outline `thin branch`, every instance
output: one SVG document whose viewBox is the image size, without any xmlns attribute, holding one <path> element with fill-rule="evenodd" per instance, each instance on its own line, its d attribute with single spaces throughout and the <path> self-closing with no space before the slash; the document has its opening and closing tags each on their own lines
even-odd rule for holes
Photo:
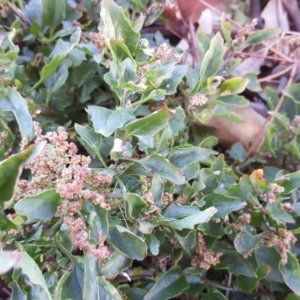
<svg viewBox="0 0 300 300">
<path fill-rule="evenodd" d="M 287 56 L 282 53 L 276 49 L 264 42 L 260 43 L 274 53 L 283 58 L 286 62 L 291 63 L 295 63 L 295 61 L 291 59 Z M 197 0 L 199 1 L 208 8 L 214 12 L 220 15 L 222 15 L 222 12 L 221 12 L 205 1 L 203 0 Z M 224 18 L 228 21 L 233 24 L 240 29 L 243 27 L 235 21 L 228 17 L 224 14 Z"/>
<path fill-rule="evenodd" d="M 266 121 L 264 125 L 263 124 L 263 129 L 257 136 L 255 140 L 247 153 L 245 160 L 249 157 L 251 153 L 255 152 L 259 152 L 261 148 L 264 143 L 266 136 L 266 130 L 265 130 L 269 124 L 273 123 L 274 119 L 275 121 L 275 117 L 276 116 L 272 115 Z M 287 84 L 287 87 L 291 85 L 293 83 L 296 72 L 298 65 L 299 64 L 294 64 L 292 69 L 291 72 L 289 80 Z M 285 95 L 283 93 L 280 98 L 274 111 L 274 112 L 278 112 L 280 109 L 285 99 Z"/>
<path fill-rule="evenodd" d="M 30 25 L 30 23 L 23 12 L 13 4 L 8 1 L 7 4 L 12 11 L 25 23 L 28 25 Z"/>
<path fill-rule="evenodd" d="M 293 69 L 294 69 L 294 65 L 291 65 L 287 67 L 281 71 L 278 72 L 274 74 L 272 74 L 268 76 L 258 79 L 258 82 L 264 82 L 268 81 L 267 82 L 282 75 L 287 73 Z"/>
<path fill-rule="evenodd" d="M 229 271 L 228 277 L 228 281 L 227 286 L 230 287 L 232 283 L 232 272 Z M 228 289 L 226 292 L 226 296 L 228 299 L 230 291 Z"/>
</svg>

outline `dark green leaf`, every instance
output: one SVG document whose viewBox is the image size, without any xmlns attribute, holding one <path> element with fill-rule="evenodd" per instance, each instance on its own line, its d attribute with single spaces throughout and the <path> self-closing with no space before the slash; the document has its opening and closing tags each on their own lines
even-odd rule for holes
<svg viewBox="0 0 300 300">
<path fill-rule="evenodd" d="M 33 128 L 33 124 L 32 119 L 30 113 L 28 109 L 28 105 L 25 99 L 19 94 L 17 90 L 13 89 L 10 89 L 7 97 L 4 97 L 0 99 L 0 109 L 4 111 L 9 111 L 13 113 L 14 114 L 18 124 L 22 137 L 26 138 L 30 141 L 32 139 L 34 135 Z"/>
<path fill-rule="evenodd" d="M 251 264 L 240 254 L 235 251 L 229 250 L 224 250 L 222 255 L 220 258 L 220 263 L 214 267 L 217 269 L 226 269 L 231 270 L 233 274 L 238 275 L 243 275 L 247 277 L 255 277 L 255 273 Z"/>
<path fill-rule="evenodd" d="M 265 29 L 257 31 L 249 35 L 246 41 L 248 43 L 252 45 L 259 44 L 262 42 L 266 41 L 278 35 L 281 31 L 281 29 L 279 28 L 272 28 L 268 29 Z"/>
<path fill-rule="evenodd" d="M 265 278 L 268 274 L 270 270 L 270 268 L 268 265 L 262 264 L 260 265 L 259 265 L 257 270 L 256 271 L 256 276 L 255 278 L 251 278 L 243 275 L 238 275 L 237 278 L 238 284 L 239 286 L 244 292 L 249 293 L 253 290 L 254 290 L 261 280 Z"/>
<path fill-rule="evenodd" d="M 124 227 L 117 225 L 112 225 L 109 229 L 109 238 L 111 243 L 114 248 L 122 253 L 128 257 L 132 259 L 141 260 L 143 260 L 146 254 L 147 248 L 147 246 L 145 242 L 139 237 Z"/>
<path fill-rule="evenodd" d="M 128 136 L 132 135 L 137 137 L 144 143 L 150 147 L 154 147 L 154 143 L 153 139 L 156 134 L 167 126 L 170 119 L 172 115 L 171 111 L 167 109 L 162 109 L 156 112 L 155 112 L 150 115 L 132 122 L 125 126 L 126 129 L 126 133 Z"/>
<path fill-rule="evenodd" d="M 184 175 L 165 158 L 162 156 L 158 154 L 153 154 L 144 159 L 139 160 L 138 162 L 146 168 L 149 169 L 155 173 L 156 173 L 162 177 L 167 179 L 172 182 L 178 185 L 183 185 L 186 181 L 186 179 Z"/>
<path fill-rule="evenodd" d="M 35 89 L 49 77 L 50 75 L 54 73 L 74 47 L 77 45 L 80 40 L 81 32 L 81 30 L 78 30 L 74 33 L 73 33 L 70 39 L 70 42 L 66 42 L 61 39 L 59 39 L 54 48 L 50 56 L 46 59 L 45 60 L 46 64 L 43 68 L 41 72 L 39 81 L 36 83 L 32 89 Z"/>
<path fill-rule="evenodd" d="M 84 275 L 84 271 L 80 265 L 75 261 L 72 261 L 72 268 L 71 272 L 65 272 L 61 278 L 58 284 L 56 291 L 56 295 L 55 299 L 60 300 L 70 299 L 75 300 L 82 300 L 83 298 L 83 289 Z"/>
<path fill-rule="evenodd" d="M 30 146 L 22 152 L 18 154 L 12 155 L 7 159 L 1 162 L 0 163 L 0 205 L 2 201 L 3 202 L 9 201 L 13 198 L 15 186 L 16 186 L 21 169 L 22 165 L 39 155 L 47 143 L 45 142 L 38 143 L 40 144 Z"/>
<path fill-rule="evenodd" d="M 291 223 L 295 223 L 295 221 L 291 215 L 290 215 L 284 210 L 279 202 L 275 202 L 268 204 L 266 207 L 267 212 L 269 212 L 270 217 L 274 220 L 279 224 Z"/>
<path fill-rule="evenodd" d="M 66 3 L 64 0 L 55 0 L 51 1 L 47 0 L 43 0 L 42 3 L 42 14 L 44 23 L 47 25 L 51 28 L 55 28 L 61 24 L 65 17 Z"/>
<path fill-rule="evenodd" d="M 210 45 L 210 46 L 203 59 L 200 71 L 200 81 L 206 81 L 208 78 L 213 76 L 217 73 L 221 66 L 223 62 L 223 56 L 225 52 L 224 42 L 222 37 L 220 33 L 217 33 L 212 39 Z"/>
<path fill-rule="evenodd" d="M 285 175 L 276 180 L 275 182 L 283 187 L 284 187 L 284 192 L 281 194 L 288 194 L 294 190 L 299 187 L 300 171 L 298 171 L 293 173 L 287 174 Z"/>
<path fill-rule="evenodd" d="M 176 167 L 180 169 L 187 166 L 192 163 L 201 161 L 209 157 L 209 155 L 213 153 L 212 150 L 198 147 L 195 147 L 191 145 L 182 145 L 173 148 L 169 156 L 169 161 Z"/>
<path fill-rule="evenodd" d="M 217 213 L 214 216 L 214 218 L 223 218 L 229 214 L 230 212 L 239 210 L 245 207 L 246 203 L 242 201 L 238 198 L 229 196 L 226 195 L 213 192 L 212 194 L 206 195 L 203 199 L 205 202 L 204 208 L 210 207 L 213 206 L 217 209 Z"/>
<path fill-rule="evenodd" d="M 283 265 L 281 261 L 279 264 L 279 269 L 282 275 L 284 280 L 287 285 L 296 295 L 300 296 L 300 284 L 299 286 L 300 278 L 300 272 L 299 263 L 297 259 L 292 253 L 288 251 L 287 254 L 287 263 Z"/>
<path fill-rule="evenodd" d="M 265 264 L 269 266 L 270 267 L 270 271 L 266 277 L 269 281 L 270 280 L 277 282 L 283 282 L 283 278 L 280 271 L 279 270 L 278 265 L 280 261 L 280 255 L 275 247 L 267 247 L 263 246 L 259 248 L 259 249 L 255 251 L 255 256 L 257 261 L 259 265 L 261 264 Z"/>
<path fill-rule="evenodd" d="M 104 276 L 109 279 L 113 279 L 114 278 L 124 270 L 130 267 L 131 267 L 132 261 L 132 260 L 118 251 L 116 251 L 111 255 L 110 255 L 105 264 L 102 268 L 101 270 Z"/>
<path fill-rule="evenodd" d="M 0 231 L 7 231 L 11 229 L 17 229 L 17 225 L 11 221 L 6 217 L 6 214 L 0 211 Z"/>
<path fill-rule="evenodd" d="M 123 128 L 126 123 L 134 118 L 133 114 L 135 109 L 133 108 L 123 108 L 119 110 L 111 110 L 104 107 L 96 106 L 90 106 L 85 110 L 91 115 L 91 119 L 96 133 L 100 133 L 104 136 L 107 137 L 113 134 L 118 128 Z"/>
<path fill-rule="evenodd" d="M 241 107 L 245 107 L 249 105 L 249 101 L 246 100 L 245 97 L 241 96 L 233 95 L 225 95 L 218 97 L 217 101 L 219 101 L 225 104 L 230 105 Z"/>
<path fill-rule="evenodd" d="M 189 285 L 184 275 L 179 267 L 173 267 L 162 275 L 153 287 L 152 287 L 144 298 L 144 300 L 164 300 L 172 298 L 183 293 L 183 291 L 187 289 Z"/>
<path fill-rule="evenodd" d="M 240 142 L 236 142 L 232 147 L 229 152 L 230 157 L 238 161 L 243 162 L 245 160 L 247 152 L 246 151 L 243 146 Z"/>
<path fill-rule="evenodd" d="M 47 296 L 47 299 L 52 300 L 52 297 L 49 291 L 46 283 L 42 273 L 40 269 L 34 260 L 33 260 L 22 248 L 20 253 L 21 255 L 20 259 L 15 267 L 16 268 L 20 268 L 22 272 L 22 274 L 25 274 L 29 279 L 31 283 L 32 284 L 39 285 L 43 290 Z"/>
<path fill-rule="evenodd" d="M 114 2 L 109 0 L 102 1 L 101 17 L 105 25 L 107 31 L 107 35 L 110 40 L 123 42 L 129 49 L 130 53 L 134 52 L 137 46 L 138 42 L 140 38 L 140 34 L 134 31 L 130 23 L 124 14 L 123 9 Z"/>
<path fill-rule="evenodd" d="M 139 195 L 131 193 L 126 193 L 124 197 L 124 198 L 126 201 L 125 208 L 129 218 L 133 220 L 138 218 L 140 215 L 143 209 L 144 209 L 148 207 L 148 203 L 143 200 Z"/>
<path fill-rule="evenodd" d="M 241 232 L 237 234 L 234 240 L 234 244 L 236 249 L 239 253 L 243 254 L 247 251 L 251 251 L 252 250 L 259 244 L 261 240 L 261 234 L 255 235 L 249 230 L 246 230 L 244 225 Z"/>
<path fill-rule="evenodd" d="M 210 207 L 205 210 L 189 216 L 179 219 L 171 218 L 159 217 L 152 222 L 153 224 L 166 226 L 179 230 L 185 229 L 189 229 L 193 230 L 197 224 L 205 223 L 209 221 L 211 217 L 217 213 L 217 211 L 215 207 Z"/>
<path fill-rule="evenodd" d="M 28 196 L 18 201 L 14 207 L 16 211 L 19 215 L 25 216 L 29 219 L 51 220 L 55 214 L 56 210 L 62 199 L 55 189 L 49 189 L 42 192 L 33 196 Z"/>
</svg>

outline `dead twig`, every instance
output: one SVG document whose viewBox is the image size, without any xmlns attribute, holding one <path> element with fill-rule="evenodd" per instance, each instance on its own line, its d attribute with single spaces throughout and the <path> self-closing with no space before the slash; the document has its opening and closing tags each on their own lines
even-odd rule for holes
<svg viewBox="0 0 300 300">
<path fill-rule="evenodd" d="M 256 138 L 252 145 L 248 151 L 244 161 L 249 157 L 251 153 L 255 153 L 259 152 L 264 143 L 266 136 L 266 130 L 267 126 L 273 123 L 275 119 L 275 115 L 271 115 L 266 121 L 260 133 Z M 287 82 L 287 87 L 291 85 L 294 81 L 294 78 L 298 67 L 298 63 L 292 66 L 292 68 L 288 83 Z M 282 94 L 275 108 L 274 112 L 278 112 L 280 109 L 285 99 L 285 95 L 283 94 Z"/>
<path fill-rule="evenodd" d="M 295 66 L 291 65 L 287 67 L 281 71 L 278 72 L 274 74 L 272 74 L 268 76 L 258 79 L 258 82 L 266 82 L 278 77 L 282 75 L 287 73 L 293 69 L 294 67 Z"/>
<path fill-rule="evenodd" d="M 271 46 L 267 43 L 265 42 L 260 43 L 267 48 L 275 54 L 276 54 L 282 58 L 288 63 L 295 63 L 295 61 L 282 53 L 275 48 Z M 215 8 L 205 1 L 203 0 L 197 0 L 199 1 L 208 8 L 214 12 L 220 15 L 222 15 L 222 12 L 221 12 Z M 235 21 L 225 15 L 224 14 L 224 18 L 231 23 L 240 29 L 243 27 Z"/>
</svg>

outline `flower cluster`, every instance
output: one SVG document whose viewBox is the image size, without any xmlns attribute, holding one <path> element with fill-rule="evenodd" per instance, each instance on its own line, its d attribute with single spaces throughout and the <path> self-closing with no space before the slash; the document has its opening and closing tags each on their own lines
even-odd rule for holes
<svg viewBox="0 0 300 300">
<path fill-rule="evenodd" d="M 248 225 L 250 224 L 251 220 L 251 215 L 249 214 L 244 213 L 238 217 L 235 223 L 227 223 L 227 227 L 232 229 L 236 232 L 240 232 L 241 231 L 243 226 Z"/>
<path fill-rule="evenodd" d="M 269 247 L 275 247 L 279 250 L 281 258 L 281 263 L 284 265 L 288 264 L 287 263 L 287 254 L 290 249 L 291 249 L 291 245 L 295 244 L 297 240 L 297 239 L 292 232 L 283 228 L 278 229 L 278 234 L 273 233 L 275 232 L 268 231 L 265 233 L 261 240 L 261 245 Z"/>
<path fill-rule="evenodd" d="M 257 19 L 253 19 L 251 23 L 247 24 L 246 24 L 240 29 L 239 30 L 235 38 L 232 42 L 232 44 L 236 46 L 240 46 L 246 39 L 248 35 L 249 35 L 255 31 L 255 28 L 257 24 Z"/>
<path fill-rule="evenodd" d="M 190 100 L 190 104 L 189 109 L 191 110 L 195 110 L 197 107 L 202 106 L 207 103 L 208 99 L 206 95 L 202 93 L 198 93 L 190 97 L 189 102 Z"/>
<path fill-rule="evenodd" d="M 57 192 L 63 199 L 54 216 L 62 218 L 64 223 L 68 228 L 74 240 L 76 246 L 98 257 L 99 259 L 104 257 L 107 250 L 103 245 L 102 237 L 99 237 L 101 241 L 97 247 L 88 243 L 88 234 L 85 230 L 85 225 L 83 220 L 78 216 L 84 200 L 89 200 L 105 209 L 110 209 L 109 205 L 106 201 L 106 196 L 108 193 L 107 187 L 112 183 L 112 177 L 104 174 L 98 171 L 93 171 L 88 167 L 91 161 L 90 157 L 77 154 L 78 151 L 76 145 L 67 141 L 68 134 L 63 127 L 59 127 L 57 132 L 49 132 L 43 135 L 38 123 L 34 123 L 36 135 L 36 143 L 46 139 L 47 145 L 38 157 L 25 165 L 26 168 L 31 170 L 32 179 L 29 181 L 20 179 L 15 197 L 15 201 L 29 195 L 34 195 L 50 188 L 55 188 Z M 25 147 L 25 142 L 23 142 L 21 147 Z"/>
<path fill-rule="evenodd" d="M 106 34 L 106 32 L 105 27 L 101 27 L 100 29 L 99 27 L 99 32 L 91 32 L 90 34 L 91 40 L 95 45 L 97 48 L 99 52 L 101 52 L 107 47 L 105 38 Z"/>
<path fill-rule="evenodd" d="M 194 267 L 198 266 L 206 270 L 207 270 L 213 265 L 215 265 L 219 263 L 219 259 L 222 254 L 221 252 L 216 252 L 209 250 L 204 241 L 203 236 L 200 232 L 197 236 L 198 240 L 198 241 L 196 253 L 197 255 L 192 259 L 191 264 Z"/>
</svg>

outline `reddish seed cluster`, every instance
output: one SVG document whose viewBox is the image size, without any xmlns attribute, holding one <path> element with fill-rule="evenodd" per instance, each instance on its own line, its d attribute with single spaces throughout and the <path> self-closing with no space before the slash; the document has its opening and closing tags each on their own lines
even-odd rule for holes
<svg viewBox="0 0 300 300">
<path fill-rule="evenodd" d="M 34 123 L 35 130 L 37 138 L 36 143 L 46 139 L 48 143 L 40 155 L 25 166 L 26 168 L 31 170 L 32 178 L 30 181 L 20 179 L 15 197 L 16 201 L 28 195 L 34 195 L 50 188 L 55 188 L 57 192 L 63 199 L 54 216 L 63 218 L 63 222 L 68 228 L 74 239 L 75 246 L 92 254 L 103 260 L 108 251 L 104 243 L 103 237 L 98 238 L 102 241 L 96 246 L 89 243 L 84 221 L 79 216 L 83 201 L 88 200 L 92 201 L 95 205 L 99 205 L 106 209 L 111 209 L 105 198 L 108 193 L 107 187 L 112 183 L 112 177 L 99 171 L 93 171 L 88 167 L 91 161 L 90 157 L 77 154 L 78 151 L 76 145 L 68 142 L 68 134 L 63 127 L 58 128 L 57 132 L 49 132 L 43 135 L 38 123 Z M 24 148 L 25 142 L 22 145 Z"/>
<path fill-rule="evenodd" d="M 200 233 L 198 233 L 198 242 L 196 254 L 198 254 L 192 259 L 191 264 L 194 267 L 198 266 L 206 270 L 207 270 L 213 265 L 215 265 L 219 263 L 219 259 L 222 254 L 221 252 L 215 252 L 208 249 L 203 238 L 203 235 Z"/>
</svg>

